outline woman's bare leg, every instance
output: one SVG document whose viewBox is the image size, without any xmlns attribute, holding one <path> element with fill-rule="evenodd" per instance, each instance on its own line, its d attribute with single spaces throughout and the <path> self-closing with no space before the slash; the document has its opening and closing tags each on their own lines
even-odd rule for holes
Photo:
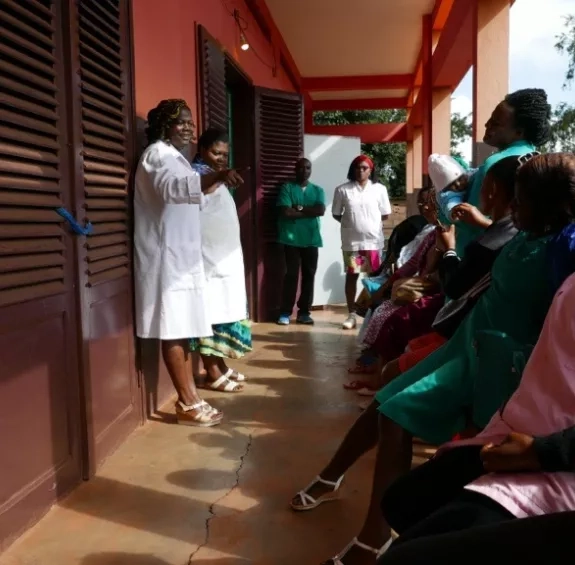
<svg viewBox="0 0 575 565">
<path fill-rule="evenodd" d="M 188 340 L 163 340 L 161 343 L 162 355 L 166 366 L 174 387 L 178 395 L 178 400 L 188 406 L 194 405 L 201 401 L 196 389 L 192 376 L 191 357 Z"/>
<path fill-rule="evenodd" d="M 400 476 L 408 472 L 411 466 L 412 452 L 412 436 L 384 415 L 379 414 L 379 438 L 370 501 L 366 517 L 361 530 L 357 537 L 359 541 L 375 549 L 381 548 L 391 537 L 391 531 L 382 514 L 380 506 L 382 497 L 386 489 Z M 344 565 L 374 565 L 376 561 L 374 555 L 361 548 L 353 547 L 343 559 Z"/>
<path fill-rule="evenodd" d="M 373 401 L 369 407 L 364 411 L 349 430 L 328 465 L 320 472 L 319 476 L 326 481 L 335 482 L 364 454 L 374 448 L 377 443 L 378 435 L 377 421 L 378 417 L 377 402 Z M 307 491 L 310 496 L 316 498 L 332 490 L 329 486 L 318 483 Z M 302 504 L 300 499 L 297 495 L 292 502 L 296 505 Z"/>
<path fill-rule="evenodd" d="M 206 377 L 206 372 L 204 369 L 202 361 L 201 356 L 198 352 L 191 352 L 192 374 L 196 377 Z"/>
</svg>

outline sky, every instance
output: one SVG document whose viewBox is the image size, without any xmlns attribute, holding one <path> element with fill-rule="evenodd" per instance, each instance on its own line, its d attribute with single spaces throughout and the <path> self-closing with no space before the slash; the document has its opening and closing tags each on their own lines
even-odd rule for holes
<svg viewBox="0 0 575 565">
<path fill-rule="evenodd" d="M 510 92 L 521 88 L 536 87 L 544 88 L 548 94 L 550 103 L 554 105 L 562 101 L 575 103 L 575 85 L 569 90 L 562 89 L 568 62 L 567 57 L 560 55 L 555 48 L 556 38 L 564 29 L 564 16 L 575 13 L 575 0 L 517 0 L 511 10 L 510 23 Z M 470 114 L 472 109 L 472 72 L 470 71 L 456 90 L 452 102 L 452 111 L 462 114 Z M 471 141 L 460 147 L 466 158 L 471 159 Z"/>
</svg>

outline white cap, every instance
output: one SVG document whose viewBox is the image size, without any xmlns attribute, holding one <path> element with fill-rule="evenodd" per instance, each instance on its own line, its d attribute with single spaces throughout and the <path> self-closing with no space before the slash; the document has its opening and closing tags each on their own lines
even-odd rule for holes
<svg viewBox="0 0 575 565">
<path fill-rule="evenodd" d="M 456 180 L 466 173 L 465 169 L 452 157 L 448 155 L 438 154 L 431 154 L 428 160 L 428 173 L 436 191 L 440 192 Z"/>
</svg>

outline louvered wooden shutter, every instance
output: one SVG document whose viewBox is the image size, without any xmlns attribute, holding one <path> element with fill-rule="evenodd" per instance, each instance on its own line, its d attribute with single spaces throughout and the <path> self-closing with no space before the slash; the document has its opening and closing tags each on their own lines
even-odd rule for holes
<svg viewBox="0 0 575 565">
<path fill-rule="evenodd" d="M 301 97 L 296 94 L 264 89 L 256 89 L 256 158 L 258 170 L 258 198 L 260 226 L 259 233 L 266 241 L 275 242 L 277 235 L 277 217 L 276 202 L 279 189 L 283 183 L 293 179 L 295 162 L 303 155 L 303 111 Z"/>
<path fill-rule="evenodd" d="M 81 82 L 81 109 L 82 147 L 86 217 L 94 224 L 94 235 L 88 237 L 86 243 L 87 285 L 92 286 L 126 276 L 130 273 L 128 180 L 129 176 L 129 147 L 127 126 L 129 118 L 129 90 L 125 82 L 129 75 L 126 71 L 128 54 L 125 48 L 124 37 L 128 35 L 126 2 L 121 0 L 76 0 L 78 34 L 79 62 Z"/>
<path fill-rule="evenodd" d="M 61 117 L 63 110 L 59 97 L 63 86 L 60 81 L 61 72 L 58 60 L 63 56 L 57 50 L 57 28 L 49 0 L 22 0 L 0 2 L 0 306 L 61 293 L 65 291 L 65 260 L 62 221 L 54 210 L 64 204 L 61 177 L 61 170 L 66 161 L 62 154 L 66 149 Z"/>
<path fill-rule="evenodd" d="M 202 122 L 201 126 L 203 130 L 213 126 L 228 131 L 228 104 L 226 88 L 226 66 L 225 55 L 219 46 L 203 26 L 198 26 L 198 46 L 200 77 L 200 99 Z"/>
<path fill-rule="evenodd" d="M 301 97 L 292 93 L 256 88 L 255 106 L 256 156 L 256 175 L 258 263 L 258 280 L 257 321 L 270 321 L 278 314 L 277 310 L 280 290 L 282 285 L 283 255 L 277 243 L 277 198 L 279 189 L 283 183 L 293 178 L 295 162 L 303 155 L 303 109 Z"/>
</svg>

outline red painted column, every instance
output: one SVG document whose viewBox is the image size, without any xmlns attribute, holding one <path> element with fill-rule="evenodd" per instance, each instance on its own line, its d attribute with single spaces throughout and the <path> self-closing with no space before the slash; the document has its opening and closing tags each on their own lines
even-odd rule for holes
<svg viewBox="0 0 575 565">
<path fill-rule="evenodd" d="M 313 102 L 310 95 L 307 92 L 304 96 L 304 133 L 310 133 L 313 128 Z"/>
<path fill-rule="evenodd" d="M 421 187 L 427 186 L 427 166 L 428 158 L 432 151 L 433 98 L 432 79 L 432 64 L 433 42 L 432 23 L 430 15 L 424 15 L 422 23 L 422 62 L 423 74 L 422 87 L 419 94 L 422 98 L 422 171 Z"/>
</svg>

